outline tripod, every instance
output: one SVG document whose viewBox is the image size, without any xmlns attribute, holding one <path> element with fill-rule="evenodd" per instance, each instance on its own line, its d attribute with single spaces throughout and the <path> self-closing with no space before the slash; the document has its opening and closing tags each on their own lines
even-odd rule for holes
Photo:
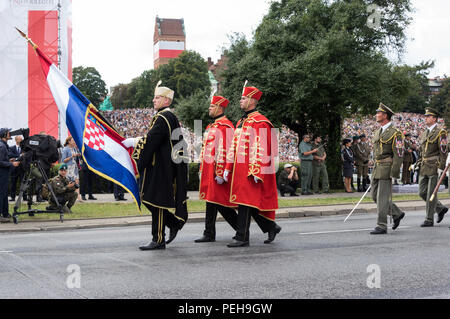
<svg viewBox="0 0 450 319">
<path fill-rule="evenodd" d="M 38 160 L 33 160 L 26 171 L 23 177 L 20 188 L 19 196 L 15 204 L 14 208 L 14 212 L 12 217 L 15 224 L 18 224 L 18 215 L 28 214 L 30 216 L 34 216 L 34 214 L 45 213 L 60 213 L 60 221 L 63 222 L 64 213 L 63 212 L 63 206 L 58 200 L 48 179 L 47 175 Z M 57 209 L 53 210 L 44 210 L 32 209 L 32 194 L 33 193 L 29 194 L 27 204 L 29 210 L 22 212 L 19 211 L 21 206 L 23 193 L 28 190 L 35 180 L 40 180 L 35 176 L 33 176 L 32 169 L 33 166 L 37 168 L 49 190 L 49 196 L 51 196 L 56 204 Z"/>
</svg>

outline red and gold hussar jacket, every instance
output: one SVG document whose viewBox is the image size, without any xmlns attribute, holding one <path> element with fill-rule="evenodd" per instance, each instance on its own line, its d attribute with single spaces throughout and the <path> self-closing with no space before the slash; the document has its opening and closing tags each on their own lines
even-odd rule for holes
<svg viewBox="0 0 450 319">
<path fill-rule="evenodd" d="M 278 154 L 278 149 L 277 136 L 272 132 L 273 124 L 264 116 L 256 110 L 249 113 L 246 119 L 238 121 L 232 143 L 227 155 L 227 163 L 225 169 L 230 171 L 229 181 L 231 184 L 230 202 L 236 205 L 243 205 L 253 207 L 259 210 L 261 215 L 271 220 L 275 220 L 275 210 L 278 209 L 278 202 L 276 180 L 275 158 Z M 255 183 L 254 177 L 258 178 L 258 183 Z"/>
<path fill-rule="evenodd" d="M 201 155 L 200 174 L 200 191 L 199 198 L 205 201 L 229 207 L 237 207 L 237 205 L 230 203 L 230 183 L 218 184 L 215 179 L 216 176 L 223 178 L 224 171 L 226 162 L 227 148 L 231 146 L 234 132 L 234 127 L 231 121 L 225 116 L 221 116 L 212 123 L 207 126 L 204 136 Z"/>
</svg>

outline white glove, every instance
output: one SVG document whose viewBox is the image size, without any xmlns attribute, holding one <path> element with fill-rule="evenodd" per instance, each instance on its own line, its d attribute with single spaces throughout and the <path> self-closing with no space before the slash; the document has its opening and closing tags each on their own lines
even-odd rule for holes
<svg viewBox="0 0 450 319">
<path fill-rule="evenodd" d="M 442 169 L 438 169 L 438 176 L 441 176 L 443 172 L 443 170 Z"/>
<path fill-rule="evenodd" d="M 218 176 L 215 177 L 216 182 L 220 185 L 224 183 L 224 179 Z"/>
<path fill-rule="evenodd" d="M 132 148 L 132 147 L 134 148 L 137 143 L 139 139 L 140 138 L 127 138 L 129 139 L 125 139 L 122 143 L 126 148 Z"/>
<path fill-rule="evenodd" d="M 409 169 L 409 170 L 413 172 L 414 170 L 415 172 L 415 168 L 416 164 L 412 164 Z"/>
<path fill-rule="evenodd" d="M 447 167 L 450 163 L 450 152 L 447 157 L 446 164 Z"/>
<path fill-rule="evenodd" d="M 198 178 L 200 181 L 201 177 L 201 172 L 198 172 Z"/>
<path fill-rule="evenodd" d="M 257 184 L 259 180 L 258 179 L 258 178 L 254 176 L 254 180 L 256 184 Z"/>
<path fill-rule="evenodd" d="M 223 176 L 225 177 L 223 178 L 225 182 L 228 182 L 228 176 L 230 172 L 227 170 L 225 170 Z"/>
</svg>

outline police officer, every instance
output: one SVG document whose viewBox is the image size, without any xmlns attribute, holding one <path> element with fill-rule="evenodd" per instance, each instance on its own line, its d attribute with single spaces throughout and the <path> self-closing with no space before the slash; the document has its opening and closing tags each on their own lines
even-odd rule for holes
<svg viewBox="0 0 450 319">
<path fill-rule="evenodd" d="M 310 189 L 312 178 L 312 168 L 313 154 L 316 154 L 318 150 L 313 148 L 310 143 L 311 139 L 310 135 L 305 134 L 302 141 L 299 146 L 299 154 L 301 166 L 301 181 L 302 195 L 310 195 L 314 194 L 310 191 Z"/>
<path fill-rule="evenodd" d="M 77 199 L 78 195 L 76 191 L 76 184 L 74 181 L 70 182 L 66 177 L 68 168 L 66 164 L 62 164 L 59 170 L 58 175 L 50 180 L 50 184 L 57 199 L 59 204 L 63 206 L 63 213 L 71 213 L 71 208 L 75 203 Z M 50 192 L 49 196 L 49 200 L 50 206 L 47 207 L 47 210 L 57 210 L 58 207 L 53 197 Z"/>
<path fill-rule="evenodd" d="M 403 159 L 403 133 L 392 125 L 391 119 L 395 112 L 381 102 L 376 112 L 376 121 L 381 127 L 375 133 L 373 138 L 374 152 L 374 168 L 372 178 L 372 198 L 377 205 L 378 215 L 377 227 L 370 233 L 374 235 L 387 233 L 387 216 L 391 213 L 394 223 L 392 229 L 396 229 L 405 215 L 392 201 L 392 179 L 399 178 L 400 169 Z"/>
<path fill-rule="evenodd" d="M 413 150 L 411 138 L 411 134 L 409 133 L 405 133 L 404 136 L 405 136 L 404 145 L 405 150 L 403 160 L 402 177 L 402 181 L 403 185 L 411 184 L 411 175 L 410 168 L 413 162 Z"/>
<path fill-rule="evenodd" d="M 9 178 L 10 172 L 13 167 L 18 167 L 20 162 L 10 162 L 10 152 L 7 143 L 8 140 L 11 139 L 10 134 L 11 129 L 1 128 L 0 131 L 0 189 L 0 206 L 1 222 L 9 222 L 9 218 L 11 217 L 9 213 L 8 198 L 8 194 Z"/>
<path fill-rule="evenodd" d="M 322 144 L 322 137 L 319 135 L 314 135 L 314 142 L 311 147 L 318 150 L 313 156 L 313 164 L 312 162 L 313 176 L 312 180 L 313 182 L 313 192 L 320 194 L 319 187 L 319 181 L 322 177 L 322 189 L 324 193 L 329 193 L 329 188 L 328 175 L 326 166 L 325 162 L 327 155 L 325 151 L 324 144 Z"/>
<path fill-rule="evenodd" d="M 437 200 L 437 196 L 430 202 L 430 198 L 437 184 L 438 178 L 438 173 L 440 174 L 445 167 L 445 163 L 447 156 L 447 132 L 442 128 L 437 125 L 438 113 L 435 109 L 428 107 L 425 113 L 427 127 L 420 137 L 420 158 L 413 168 L 420 168 L 419 177 L 419 195 L 426 203 L 426 218 L 421 227 L 432 227 L 434 224 L 434 214 L 438 213 L 437 223 L 441 222 L 448 210 L 441 202 Z"/>
</svg>

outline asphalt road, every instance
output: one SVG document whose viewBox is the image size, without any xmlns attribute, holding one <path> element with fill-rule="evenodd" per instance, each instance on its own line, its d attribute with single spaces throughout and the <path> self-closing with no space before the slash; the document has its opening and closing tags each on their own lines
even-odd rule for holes
<svg viewBox="0 0 450 319">
<path fill-rule="evenodd" d="M 0 298 L 287 298 L 450 298 L 450 215 L 440 224 L 432 228 L 419 228 L 424 218 L 424 212 L 408 212 L 399 229 L 382 236 L 369 235 L 369 231 L 375 226 L 376 214 L 355 215 L 344 225 L 342 216 L 290 219 L 281 219 L 277 222 L 284 228 L 272 245 L 262 244 L 266 238 L 252 221 L 250 247 L 232 249 L 225 247 L 233 235 L 231 228 L 224 222 L 218 223 L 216 243 L 198 244 L 193 242 L 203 232 L 203 223 L 188 223 L 175 240 L 165 251 L 141 252 L 137 247 L 149 240 L 150 226 L 144 226 L 71 231 L 4 234 L 0 235 Z"/>
</svg>

